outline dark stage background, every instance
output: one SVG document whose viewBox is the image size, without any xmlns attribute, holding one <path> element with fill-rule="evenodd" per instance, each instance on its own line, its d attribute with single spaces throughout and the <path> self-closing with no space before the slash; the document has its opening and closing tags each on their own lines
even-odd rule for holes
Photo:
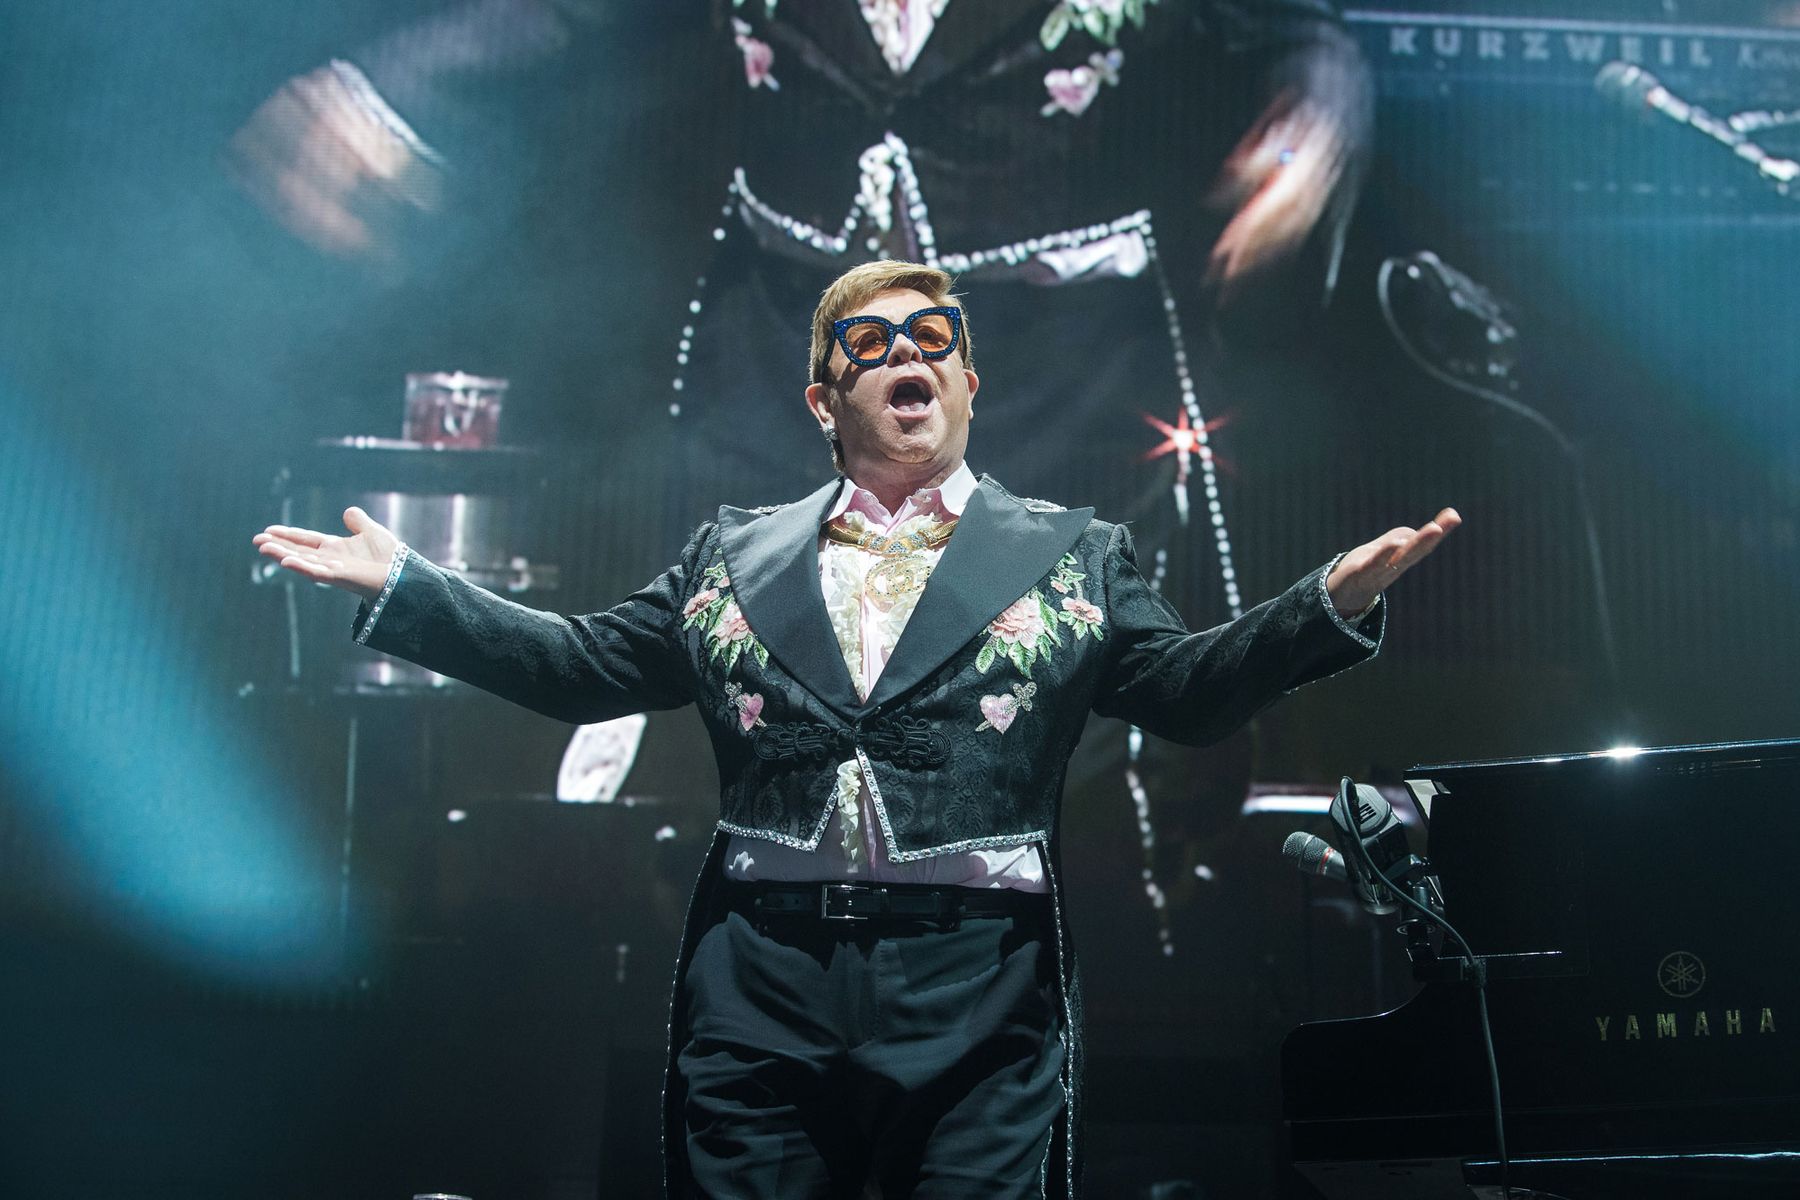
<svg viewBox="0 0 1800 1200">
<path fill-rule="evenodd" d="M 573 612 L 605 606 L 668 565 L 695 510 L 789 498 L 725 491 L 734 462 L 707 463 L 670 407 L 677 346 L 698 278 L 712 269 L 726 185 L 751 140 L 732 7 L 676 0 L 585 20 L 462 89 L 422 135 L 454 147 L 457 170 L 436 213 L 378 205 L 370 253 L 326 254 L 284 230 L 242 187 L 232 137 L 283 83 L 443 11 L 425 0 L 157 4 L 16 0 L 0 11 L 0 850 L 0 1196 L 37 1198 L 402 1197 L 439 1189 L 491 1200 L 653 1195 L 664 1006 L 681 909 L 708 837 L 714 778 L 689 715 L 653 715 L 620 802 L 554 801 L 567 729 L 464 691 L 336 687 L 353 606 L 340 595 L 254 582 L 250 534 L 280 517 L 330 520 L 361 468 L 314 452 L 316 439 L 399 435 L 404 373 L 455 368 L 508 379 L 505 486 L 529 515 L 512 549 L 561 572 L 521 599 Z M 1242 594 L 1252 603 L 1344 548 L 1454 503 L 1468 525 L 1393 596 L 1391 633 L 1378 661 L 1290 698 L 1223 746 L 1146 769 L 1147 835 L 1121 768 L 1125 730 L 1095 719 L 1066 797 L 1064 849 L 1090 1004 L 1089 1181 L 1095 1195 L 1301 1196 L 1281 1167 L 1277 1046 L 1297 1022 L 1390 1007 L 1411 991 L 1393 934 L 1278 860 L 1282 837 L 1318 818 L 1243 813 L 1252 788 L 1321 792 L 1343 774 L 1392 783 L 1419 762 L 1798 734 L 1800 433 L 1796 210 L 1727 153 L 1682 130 L 1638 120 L 1591 86 L 1601 63 L 1634 55 L 1716 110 L 1795 108 L 1800 49 L 1794 6 L 1777 3 L 1421 3 L 1345 14 L 1379 97 L 1366 174 L 1330 304 L 1305 270 L 1236 328 L 1207 393 Z M 1508 302 L 1489 387 L 1560 430 L 1431 377 L 1400 348 L 1377 297 L 1383 261 L 1428 249 Z M 1219 157 L 1185 153 L 1194 83 L 1159 60 L 1168 97 L 1068 171 L 1136 164 L 1165 215 L 1204 193 Z M 1025 368 L 1076 379 L 1106 348 L 1059 336 L 987 367 L 970 462 L 999 458 Z M 742 395 L 744 442 L 775 445 L 799 407 L 804 327 L 788 342 L 740 347 L 784 393 Z M 1046 475 L 1136 480 L 1162 497 L 1170 462 L 1049 445 Z M 1456 372 L 1471 320 L 1406 290 L 1397 273 L 1396 314 Z M 1197 331 L 1205 233 L 1167 216 L 1162 262 Z M 1157 445 L 1139 412 L 1175 407 L 1095 388 L 1092 412 Z M 1173 570 L 1217 580 L 1211 530 L 1197 520 Z M 1573 464 L 1558 436 L 1579 453 L 1606 586 L 1602 619 Z M 1030 198 L 1001 165 L 973 203 L 1000 214 Z M 1221 619 L 1215 584 L 1176 590 L 1196 624 Z M 855 171 L 819 207 L 838 221 Z"/>
</svg>

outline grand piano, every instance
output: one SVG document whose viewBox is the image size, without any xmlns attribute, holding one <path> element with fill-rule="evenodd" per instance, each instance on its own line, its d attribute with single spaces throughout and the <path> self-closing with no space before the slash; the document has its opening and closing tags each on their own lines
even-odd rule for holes
<svg viewBox="0 0 1800 1200">
<path fill-rule="evenodd" d="M 1488 998 L 1503 1098 L 1512 1195 L 1587 1200 L 1710 1200 L 1714 1197 L 1800 1197 L 1800 958 L 1795 953 L 1800 904 L 1790 883 L 1800 848 L 1800 740 L 1707 745 L 1418 767 L 1407 782 L 1428 813 L 1426 852 L 1441 879 L 1446 917 L 1488 963 Z M 1329 1200 L 1398 1200 L 1501 1195 L 1491 1095 L 1474 987 L 1455 979 L 1448 948 L 1439 961 L 1414 965 L 1425 978 L 1413 998 L 1385 1015 L 1300 1025 L 1282 1050 L 1283 1102 L 1295 1168 Z"/>
</svg>

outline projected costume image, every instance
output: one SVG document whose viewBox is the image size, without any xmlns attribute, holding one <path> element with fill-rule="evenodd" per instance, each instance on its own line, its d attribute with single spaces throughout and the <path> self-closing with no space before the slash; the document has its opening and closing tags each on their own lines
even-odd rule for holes
<svg viewBox="0 0 1800 1200">
<path fill-rule="evenodd" d="M 771 1197 L 853 1194 L 870 1178 L 891 1194 L 1061 1194 L 1074 1190 L 1081 1059 L 1079 993 L 1060 897 L 1058 825 L 1064 770 L 1090 710 L 1118 716 L 1187 744 L 1220 737 L 1284 692 L 1358 663 L 1379 648 L 1383 589 L 1459 524 L 1449 509 L 1418 530 L 1397 529 L 1344 555 L 1228 625 L 1193 634 L 1140 574 L 1129 533 L 1086 510 L 1019 498 L 964 463 L 979 378 L 970 367 L 971 330 L 941 271 L 889 262 L 854 269 L 827 290 L 813 321 L 815 376 L 805 410 L 845 473 L 803 499 L 768 510 L 723 509 L 695 532 L 677 565 L 618 607 L 568 619 L 510 604 L 421 559 L 356 508 L 345 515 L 352 537 L 274 526 L 255 538 L 261 552 L 306 577 L 362 595 L 356 638 L 565 721 L 586 722 L 695 703 L 706 722 L 721 777 L 721 818 L 691 908 L 677 972 L 667 1119 L 671 1193 Z"/>
<path fill-rule="evenodd" d="M 786 452 L 804 416 L 765 398 L 785 394 L 805 350 L 796 336 L 821 289 L 848 265 L 878 257 L 915 258 L 983 287 L 987 359 L 1006 381 L 1012 436 L 989 449 L 995 469 L 1026 492 L 1076 491 L 1134 526 L 1180 606 L 1224 617 L 1241 612 L 1238 550 L 1213 452 L 1216 421 L 1244 398 L 1220 396 L 1215 308 L 1221 300 L 1241 328 L 1298 328 L 1327 292 L 1369 135 L 1371 100 L 1365 64 L 1327 0 L 838 0 L 803 5 L 737 0 L 712 6 L 712 46 L 742 83 L 717 101 L 739 130 L 738 168 L 720 184 L 717 226 L 693 234 L 717 243 L 686 308 L 667 326 L 673 540 L 722 500 L 776 500 L 821 482 L 819 466 Z M 237 137 L 235 157 L 250 188 L 294 231 L 333 253 L 381 255 L 380 219 L 395 207 L 441 212 L 485 166 L 495 134 L 474 135 L 492 79 L 575 67 L 597 42 L 654 35 L 641 18 L 590 0 L 476 0 L 394 33 L 281 89 Z M 701 19 L 691 4 L 657 12 L 663 22 Z M 596 182 L 595 212 L 624 181 Z M 1084 371 L 1069 373 L 1063 357 L 1078 348 Z"/>
<path fill-rule="evenodd" d="M 1007 436 L 984 447 L 988 467 L 1026 495 L 1079 495 L 1133 528 L 1153 587 L 1202 625 L 1241 614 L 1247 550 L 1270 534 L 1243 526 L 1241 500 L 1272 472 L 1233 443 L 1233 425 L 1257 427 L 1264 448 L 1289 416 L 1290 366 L 1305 359 L 1309 326 L 1331 288 L 1370 137 L 1372 102 L 1367 67 L 1329 0 L 848 0 L 782 5 L 764 1 L 658 6 L 654 20 L 605 3 L 475 0 L 393 33 L 283 88 L 237 137 L 237 161 L 252 189 L 295 232 L 337 255 L 390 254 L 378 231 L 398 206 L 454 225 L 455 208 L 479 206 L 505 78 L 531 93 L 509 120 L 537 124 L 575 79 L 604 78 L 602 46 L 666 36 L 680 22 L 708 22 L 703 60 L 675 86 L 712 86 L 719 120 L 731 128 L 735 169 L 716 166 L 718 207 L 669 256 L 700 265 L 700 276 L 678 302 L 630 318 L 654 390 L 628 402 L 668 414 L 649 452 L 667 455 L 661 539 L 672 548 L 719 503 L 767 504 L 810 490 L 826 478 L 823 461 L 789 451 L 810 433 L 802 410 L 778 402 L 804 368 L 804 323 L 823 287 L 850 264 L 882 257 L 919 258 L 982 288 L 985 362 L 1002 385 L 989 404 L 1007 413 Z M 1209 759 L 1123 735 L 1084 745 L 1072 777 L 1144 806 L 1167 803 L 1199 776 L 1235 800 L 1252 770 L 1247 737 Z M 633 176 L 620 173 L 573 200 L 606 222 L 609 201 Z M 1145 904 L 1165 953 L 1171 948 L 1170 908 Z"/>
<path fill-rule="evenodd" d="M 1362 130 L 1356 58 L 1318 5 L 1166 5 L 1143 3 L 739 5 L 732 21 L 748 88 L 744 162 L 731 182 L 719 255 L 696 294 L 698 312 L 678 347 L 673 407 L 694 478 L 738 494 L 779 496 L 808 481 L 807 468 L 781 452 L 785 436 L 743 445 L 744 343 L 776 344 L 844 265 L 875 256 L 921 259 L 983 289 L 987 362 L 997 367 L 1013 436 L 991 449 L 993 467 L 1026 492 L 1075 491 L 1135 526 L 1148 551 L 1176 548 L 1205 561 L 1180 564 L 1182 600 L 1225 615 L 1241 611 L 1231 524 L 1215 471 L 1210 423 L 1221 414 L 1204 277 L 1220 288 L 1251 289 L 1254 276 L 1295 252 L 1324 214 Z M 785 362 L 757 355 L 752 395 L 780 386 Z M 777 433 L 798 437 L 792 416 L 773 415 Z M 1164 142 L 1174 113 L 1185 127 L 1178 141 Z M 1219 214 L 1205 208 L 1209 186 L 1219 194 Z M 1082 372 L 1065 370 L 1069 354 L 1080 353 Z M 1322 280 L 1300 302 L 1317 304 Z M 1147 457 L 1164 440 L 1173 453 Z"/>
</svg>

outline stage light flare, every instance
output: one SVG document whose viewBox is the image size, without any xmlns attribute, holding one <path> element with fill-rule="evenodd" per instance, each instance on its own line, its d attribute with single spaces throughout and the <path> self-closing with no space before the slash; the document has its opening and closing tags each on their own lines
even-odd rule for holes
<svg viewBox="0 0 1800 1200">
<path fill-rule="evenodd" d="M 7 747 L 0 786 L 41 843 L 33 852 L 54 866 L 54 885 L 91 904 L 109 930 L 165 958 L 219 979 L 307 988 L 361 949 L 331 916 L 340 865 L 307 829 L 301 787 L 258 738 L 235 690 L 225 690 L 204 670 L 212 623 L 176 617 L 187 608 L 173 589 L 174 567 L 154 557 L 104 470 L 80 456 L 32 414 L 49 410 L 0 377 L 0 407 L 10 435 L 0 442 L 0 513 L 25 534 L 8 542 L 8 568 L 37 585 L 12 588 L 0 600 L 0 620 L 13 635 L 0 642 L 0 744 Z M 56 619 L 44 619 L 42 593 L 53 582 Z"/>
<path fill-rule="evenodd" d="M 1215 454 L 1207 441 L 1208 436 L 1229 422 L 1229 416 L 1220 416 L 1197 426 L 1191 424 L 1187 409 L 1178 410 L 1177 421 L 1173 425 L 1147 412 L 1140 413 L 1145 423 L 1163 434 L 1163 440 L 1144 453 L 1141 460 L 1147 462 L 1171 453 L 1177 456 L 1177 487 L 1184 485 L 1188 478 L 1193 458 L 1197 456 L 1221 469 L 1230 470 L 1230 464 Z"/>
</svg>

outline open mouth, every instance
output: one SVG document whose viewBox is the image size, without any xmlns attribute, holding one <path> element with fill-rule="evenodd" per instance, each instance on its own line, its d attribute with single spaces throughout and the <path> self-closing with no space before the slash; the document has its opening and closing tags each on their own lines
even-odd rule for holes
<svg viewBox="0 0 1800 1200">
<path fill-rule="evenodd" d="M 922 415 L 927 412 L 933 399 L 932 391 L 922 382 L 917 380 L 903 380 L 895 386 L 889 397 L 889 405 L 902 415 Z"/>
</svg>

